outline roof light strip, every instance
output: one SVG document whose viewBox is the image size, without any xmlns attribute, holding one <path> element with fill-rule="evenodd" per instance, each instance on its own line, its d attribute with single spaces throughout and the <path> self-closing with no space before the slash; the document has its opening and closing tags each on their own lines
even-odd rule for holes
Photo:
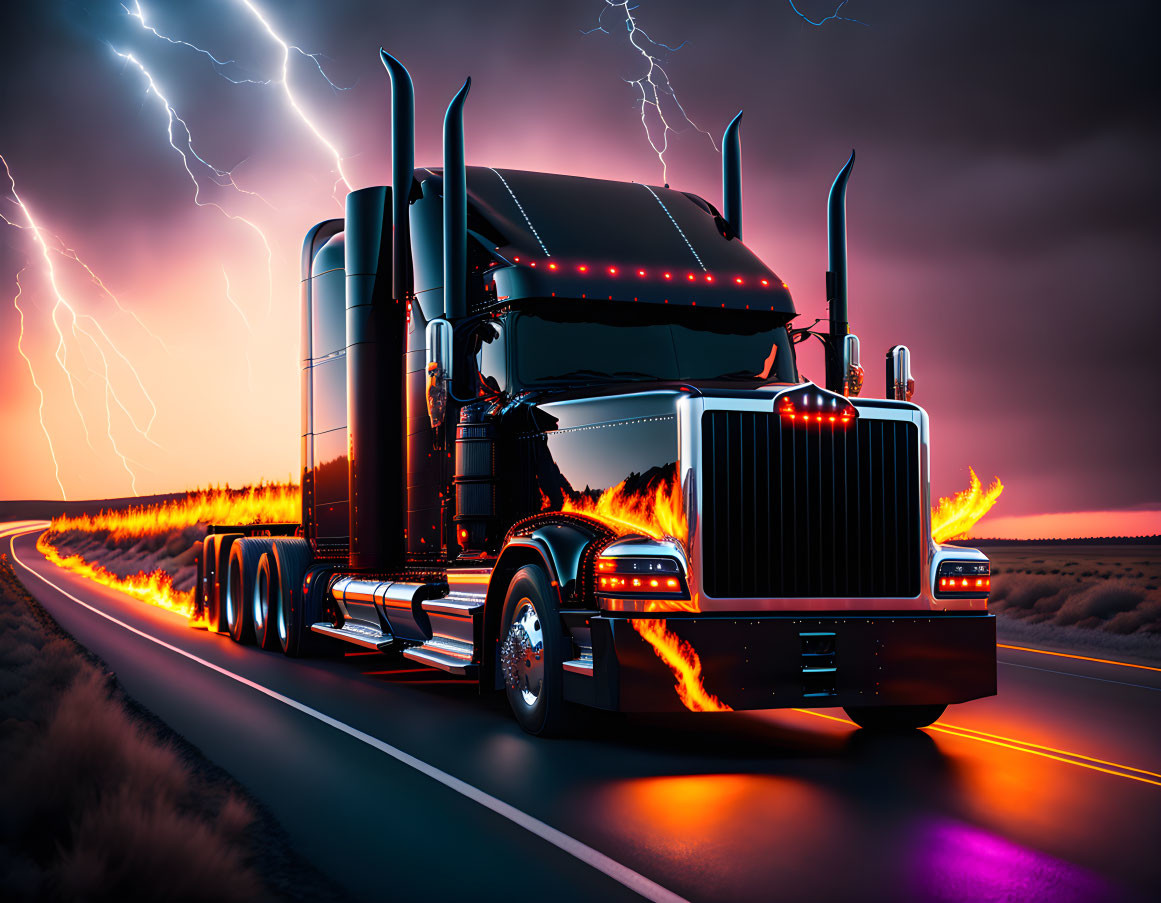
<svg viewBox="0 0 1161 903">
<path fill-rule="evenodd" d="M 492 172 L 496 174 L 512 198 L 524 219 L 530 230 L 536 239 L 546 257 L 550 257 L 550 254 L 515 193 L 501 173 L 493 168 L 489 167 Z"/>
<path fill-rule="evenodd" d="M 664 203 L 649 185 L 642 183 L 644 188 L 653 196 L 689 249 L 703 272 L 709 272 L 699 256 L 691 243 Z"/>
</svg>

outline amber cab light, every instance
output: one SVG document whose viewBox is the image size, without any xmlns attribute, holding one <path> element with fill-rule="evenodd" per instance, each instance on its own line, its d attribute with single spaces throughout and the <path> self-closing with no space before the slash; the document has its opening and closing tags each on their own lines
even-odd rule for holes
<svg viewBox="0 0 1161 903">
<path fill-rule="evenodd" d="M 816 389 L 808 389 L 788 393 L 780 397 L 776 408 L 785 423 L 797 425 L 814 425 L 839 428 L 847 426 L 857 418 L 857 409 L 845 398 L 829 392 L 824 393 Z"/>
</svg>

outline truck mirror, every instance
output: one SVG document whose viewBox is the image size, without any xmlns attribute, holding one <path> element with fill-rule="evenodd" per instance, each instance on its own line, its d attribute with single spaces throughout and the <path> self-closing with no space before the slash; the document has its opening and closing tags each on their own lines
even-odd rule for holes
<svg viewBox="0 0 1161 903">
<path fill-rule="evenodd" d="M 896 345 L 889 350 L 886 357 L 886 397 L 897 400 L 910 401 L 914 394 L 915 383 L 911 373 L 909 349 L 903 345 Z"/>
<path fill-rule="evenodd" d="M 444 421 L 452 377 L 452 341 L 453 331 L 451 323 L 445 319 L 437 318 L 428 323 L 426 331 L 427 344 L 426 395 L 428 413 L 433 428 L 438 427 Z"/>
<path fill-rule="evenodd" d="M 864 380 L 864 374 L 860 359 L 860 343 L 858 337 L 852 333 L 843 337 L 843 367 L 844 377 L 843 394 L 847 396 L 858 396 L 863 386 Z"/>
</svg>

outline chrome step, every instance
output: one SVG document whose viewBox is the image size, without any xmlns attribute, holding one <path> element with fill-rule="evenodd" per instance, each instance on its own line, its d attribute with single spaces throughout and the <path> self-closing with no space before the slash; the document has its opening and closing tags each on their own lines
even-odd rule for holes
<svg viewBox="0 0 1161 903">
<path fill-rule="evenodd" d="M 337 627 L 325 622 L 321 622 L 311 625 L 311 630 L 318 634 L 379 651 L 383 651 L 393 646 L 395 641 L 392 635 L 376 629 L 368 625 L 348 622 L 342 627 Z"/>
<path fill-rule="evenodd" d="M 453 674 L 468 677 L 475 677 L 478 671 L 478 665 L 472 661 L 474 650 L 474 644 L 437 636 L 418 646 L 410 647 L 403 651 L 403 656 L 409 660 Z"/>
<path fill-rule="evenodd" d="M 562 666 L 564 671 L 588 677 L 594 676 L 594 666 L 593 655 L 591 646 L 580 645 L 579 654 L 576 659 L 564 661 Z"/>
</svg>

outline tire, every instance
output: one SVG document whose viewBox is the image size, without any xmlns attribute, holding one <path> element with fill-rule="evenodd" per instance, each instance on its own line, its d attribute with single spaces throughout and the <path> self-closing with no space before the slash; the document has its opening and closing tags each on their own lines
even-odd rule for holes
<svg viewBox="0 0 1161 903">
<path fill-rule="evenodd" d="M 196 576 L 193 588 L 193 603 L 190 617 L 191 623 L 199 627 L 207 626 L 204 589 L 204 564 L 205 544 L 203 540 L 197 540 L 196 545 L 195 559 L 196 565 Z"/>
<path fill-rule="evenodd" d="M 304 539 L 275 539 L 273 546 L 271 579 L 271 598 L 275 605 L 275 633 L 279 646 L 285 654 L 291 657 L 300 657 L 309 654 L 313 648 L 310 626 L 317 618 L 312 619 L 307 611 L 303 591 L 304 577 L 312 559 L 310 545 Z"/>
<path fill-rule="evenodd" d="M 253 609 L 254 609 L 257 571 L 259 559 L 270 547 L 270 540 L 265 538 L 240 538 L 231 544 L 221 602 L 229 633 L 236 643 L 251 644 L 255 642 Z"/>
<path fill-rule="evenodd" d="M 566 730 L 569 714 L 563 696 L 563 663 L 567 640 L 562 627 L 555 598 L 543 569 L 535 564 L 519 569 L 511 580 L 506 594 L 500 626 L 499 643 L 501 667 L 509 704 L 517 721 L 526 732 L 540 736 L 558 735 Z"/>
<path fill-rule="evenodd" d="M 214 534 L 207 537 L 203 545 L 206 620 L 209 631 L 216 633 L 227 633 L 228 628 L 224 614 L 223 600 L 230 547 L 239 538 L 241 534 Z"/>
<path fill-rule="evenodd" d="M 258 562 L 252 604 L 252 615 L 256 645 L 265 650 L 281 650 L 278 628 L 278 589 L 272 550 L 262 553 Z"/>
<path fill-rule="evenodd" d="M 874 731 L 899 731 L 912 730 L 930 726 L 945 712 L 946 704 L 926 705 L 861 707 L 844 707 L 844 711 L 859 727 Z"/>
</svg>

